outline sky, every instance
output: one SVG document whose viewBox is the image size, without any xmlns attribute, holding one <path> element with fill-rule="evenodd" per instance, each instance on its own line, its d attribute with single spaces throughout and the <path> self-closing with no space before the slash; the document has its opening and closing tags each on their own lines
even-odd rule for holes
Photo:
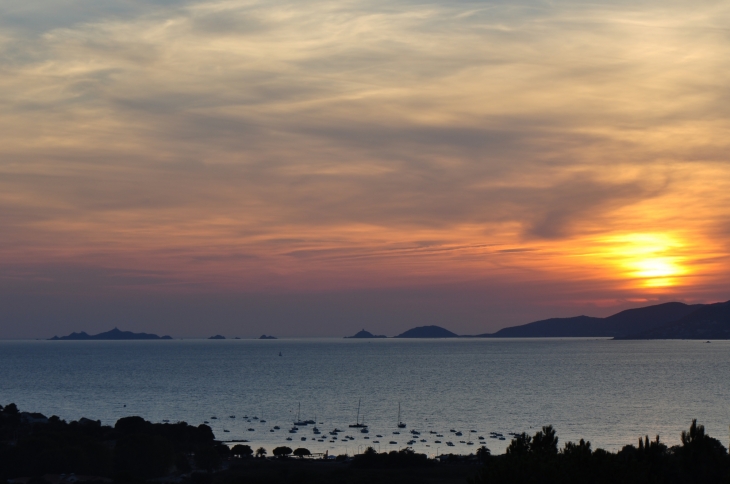
<svg viewBox="0 0 730 484">
<path fill-rule="evenodd" d="M 344 336 L 363 329 L 392 336 L 416 325 L 437 324 L 460 334 L 476 334 L 554 316 L 605 316 L 629 308 L 669 301 L 704 303 L 730 300 L 730 4 L 725 1 L 579 1 L 179 0 L 44 0 L 5 0 L 0 3 L 0 338 L 44 338 L 76 331 L 99 332 L 115 327 L 184 337 L 273 335 L 284 337 Z"/>
</svg>

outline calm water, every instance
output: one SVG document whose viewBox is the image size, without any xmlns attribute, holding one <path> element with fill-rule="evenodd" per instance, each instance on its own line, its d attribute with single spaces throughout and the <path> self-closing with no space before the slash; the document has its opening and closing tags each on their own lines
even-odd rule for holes
<svg viewBox="0 0 730 484">
<path fill-rule="evenodd" d="M 562 443 L 584 437 L 596 446 L 614 450 L 644 434 L 659 435 L 670 445 L 678 442 L 680 433 L 694 417 L 727 446 L 730 420 L 730 342 L 569 340 L 372 340 L 319 339 L 262 341 L 236 340 L 217 341 L 93 342 L 2 341 L 0 347 L 0 404 L 15 402 L 23 409 L 74 420 L 84 416 L 112 424 L 122 416 L 139 415 L 153 421 L 183 420 L 197 425 L 207 419 L 219 439 L 248 439 L 253 446 L 302 445 L 313 451 L 356 452 L 371 444 L 382 451 L 405 447 L 411 428 L 422 432 L 413 448 L 422 453 L 472 452 L 478 447 L 458 443 L 482 435 L 493 452 L 501 453 L 509 442 L 489 439 L 489 432 L 534 432 L 540 425 L 554 424 Z M 355 441 L 316 442 L 309 426 L 292 435 L 288 433 L 300 402 L 302 419 L 316 419 L 324 435 L 337 426 Z M 358 400 L 362 399 L 361 414 L 371 431 L 368 436 L 346 426 L 355 422 Z M 402 419 L 409 427 L 395 436 L 398 402 L 402 404 Z M 431 430 L 443 434 L 442 442 L 455 442 L 453 449 L 437 443 Z M 243 416 L 264 418 L 267 422 L 247 421 Z M 463 431 L 463 437 L 453 436 L 450 429 Z M 277 424 L 282 430 L 269 432 Z"/>
</svg>

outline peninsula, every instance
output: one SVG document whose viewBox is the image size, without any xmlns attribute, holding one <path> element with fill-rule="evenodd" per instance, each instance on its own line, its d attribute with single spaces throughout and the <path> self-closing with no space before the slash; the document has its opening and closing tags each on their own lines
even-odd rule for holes
<svg viewBox="0 0 730 484">
<path fill-rule="evenodd" d="M 94 335 L 90 335 L 83 331 L 78 333 L 73 332 L 69 335 L 60 337 L 56 336 L 49 339 L 54 341 L 63 340 L 168 340 L 173 339 L 169 336 L 159 336 L 155 334 L 141 333 L 136 333 L 128 331 L 122 331 L 115 327 L 112 330 Z"/>
<path fill-rule="evenodd" d="M 615 339 L 730 339 L 730 301 L 726 302 L 706 305 L 701 304 L 689 305 L 678 302 L 673 302 L 622 311 L 606 318 L 583 316 L 567 318 L 555 318 L 538 321 L 520 326 L 508 327 L 491 334 L 481 334 L 476 337 L 495 338 L 557 337 L 611 337 Z"/>
</svg>

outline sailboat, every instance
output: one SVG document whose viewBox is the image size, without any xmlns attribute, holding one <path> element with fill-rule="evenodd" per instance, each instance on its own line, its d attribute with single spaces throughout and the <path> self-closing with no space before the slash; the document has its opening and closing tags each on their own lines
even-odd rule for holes
<svg viewBox="0 0 730 484">
<path fill-rule="evenodd" d="M 406 428 L 406 424 L 401 421 L 401 406 L 399 402 L 398 418 L 398 422 L 397 427 L 400 428 Z"/>
<path fill-rule="evenodd" d="M 300 417 L 301 404 L 299 401 L 298 409 L 297 418 L 295 422 L 294 423 L 295 426 L 304 426 L 308 425 L 311 421 L 302 421 Z"/>
<path fill-rule="evenodd" d="M 358 408 L 356 420 L 356 424 L 352 424 L 348 426 L 351 428 L 367 428 L 367 424 L 366 426 L 365 424 L 360 422 L 359 416 L 360 412 L 360 408 L 361 400 L 359 400 L 358 404 Z"/>
</svg>

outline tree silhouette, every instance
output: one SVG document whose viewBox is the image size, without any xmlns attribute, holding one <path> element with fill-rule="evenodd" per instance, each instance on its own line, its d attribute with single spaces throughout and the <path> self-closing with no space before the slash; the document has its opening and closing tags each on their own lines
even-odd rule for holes
<svg viewBox="0 0 730 484">
<path fill-rule="evenodd" d="M 532 437 L 523 432 L 513 438 L 506 450 L 506 454 L 513 456 L 523 456 L 529 454 L 531 446 Z"/>
<path fill-rule="evenodd" d="M 298 448 L 293 451 L 293 455 L 294 455 L 301 458 L 311 455 L 311 453 L 308 449 L 304 448 Z"/>
<path fill-rule="evenodd" d="M 274 456 L 281 458 L 284 458 L 292 454 L 292 449 L 288 447 L 284 446 L 279 446 L 281 447 L 276 447 L 272 452 Z"/>
<path fill-rule="evenodd" d="M 231 449 L 231 453 L 235 456 L 242 457 L 249 457 L 254 453 L 250 446 L 246 445 L 238 444 Z"/>
<path fill-rule="evenodd" d="M 536 455 L 545 456 L 552 456 L 558 454 L 558 438 L 555 430 L 551 425 L 542 427 L 542 430 L 537 432 L 534 436 L 529 446 L 530 452 Z"/>
<path fill-rule="evenodd" d="M 480 462 L 484 463 L 490 457 L 491 453 L 490 449 L 487 448 L 487 447 L 483 445 L 477 449 L 476 454 L 476 455 Z"/>
<path fill-rule="evenodd" d="M 256 456 L 260 458 L 262 458 L 267 455 L 267 451 L 265 448 L 261 447 L 259 447 L 256 451 Z"/>
</svg>

